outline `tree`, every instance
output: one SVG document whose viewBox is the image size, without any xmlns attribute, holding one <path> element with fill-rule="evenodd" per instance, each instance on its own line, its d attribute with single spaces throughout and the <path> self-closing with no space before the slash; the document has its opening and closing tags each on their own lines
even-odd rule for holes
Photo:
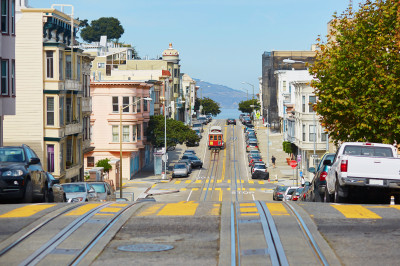
<svg viewBox="0 0 400 266">
<path fill-rule="evenodd" d="M 181 143 L 188 142 L 193 143 L 199 141 L 199 137 L 197 135 L 194 130 L 190 129 L 186 124 L 185 126 L 183 122 L 168 118 L 167 121 L 167 146 L 169 147 L 174 146 L 178 143 L 183 144 Z M 156 147 L 164 147 L 165 130 L 164 123 L 165 123 L 164 116 L 160 115 L 151 117 L 146 131 L 147 139 Z"/>
<path fill-rule="evenodd" d="M 388 143 L 400 142 L 400 48 L 400 2 L 393 0 L 379 0 L 375 2 L 367 0 L 364 4 L 360 4 L 360 9 L 355 12 L 351 6 L 340 16 L 334 14 L 332 22 L 333 31 L 327 37 L 326 44 L 317 38 L 319 49 L 317 52 L 316 61 L 310 68 L 310 72 L 316 79 L 311 82 L 318 100 L 314 108 L 321 117 L 320 121 L 335 142 L 344 141 L 364 141 Z"/>
<path fill-rule="evenodd" d="M 194 109 L 198 111 L 201 104 L 203 107 L 202 113 L 205 114 L 210 114 L 214 116 L 219 115 L 217 114 L 221 113 L 220 106 L 220 104 L 211 99 L 207 97 L 203 97 L 205 98 L 197 98 L 195 101 L 195 105 Z"/>
<path fill-rule="evenodd" d="M 110 159 L 106 158 L 101 160 L 100 160 L 96 162 L 96 167 L 103 167 L 105 172 L 109 173 L 107 172 L 112 169 L 112 167 L 109 163 Z"/>
<path fill-rule="evenodd" d="M 83 28 L 80 34 L 83 40 L 90 43 L 96 41 L 96 42 L 100 41 L 100 36 L 106 35 L 108 39 L 117 41 L 121 37 L 124 32 L 124 29 L 117 18 L 111 17 L 102 17 L 97 20 L 92 20 L 89 26 L 87 20 L 83 20 L 81 24 Z"/>
<path fill-rule="evenodd" d="M 239 102 L 239 107 L 238 109 L 243 113 L 252 113 L 253 110 L 260 110 L 260 105 L 256 99 L 252 99 L 248 100 Z M 251 105 L 253 105 L 256 107 L 251 107 Z"/>
</svg>

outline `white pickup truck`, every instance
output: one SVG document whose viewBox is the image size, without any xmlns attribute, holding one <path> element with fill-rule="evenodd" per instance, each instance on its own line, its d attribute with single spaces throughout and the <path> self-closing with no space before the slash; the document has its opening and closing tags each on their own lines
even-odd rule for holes
<svg viewBox="0 0 400 266">
<path fill-rule="evenodd" d="M 334 158 L 329 172 L 326 178 L 327 184 L 325 194 L 325 201 L 330 202 L 344 202 L 348 199 L 358 202 L 365 203 L 390 204 L 392 194 L 395 198 L 395 204 L 400 204 L 400 159 L 397 155 L 397 150 L 394 146 L 387 144 L 352 142 L 346 142 L 341 145 Z"/>
</svg>

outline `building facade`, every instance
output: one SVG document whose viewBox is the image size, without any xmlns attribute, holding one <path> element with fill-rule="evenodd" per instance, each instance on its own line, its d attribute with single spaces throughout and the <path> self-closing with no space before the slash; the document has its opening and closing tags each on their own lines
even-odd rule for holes
<svg viewBox="0 0 400 266">
<path fill-rule="evenodd" d="M 90 64 L 93 58 L 85 53 L 81 49 L 73 47 L 73 42 L 80 22 L 74 19 L 71 26 L 71 17 L 53 8 L 47 9 L 27 8 L 24 1 L 17 5 L 18 15 L 16 29 L 20 36 L 16 40 L 16 76 L 19 77 L 15 88 L 20 99 L 16 102 L 17 115 L 5 119 L 4 143 L 8 145 L 15 145 L 28 144 L 40 157 L 43 167 L 62 182 L 78 181 L 83 179 L 83 150 L 90 151 L 90 121 L 89 117 L 91 112 L 90 87 Z"/>
<path fill-rule="evenodd" d="M 0 71 L 1 75 L 0 90 L 0 146 L 3 146 L 3 132 L 4 124 L 3 122 L 4 116 L 15 115 L 16 113 L 16 85 L 15 81 L 16 75 L 15 46 L 16 32 L 15 17 L 16 5 L 15 0 L 2 0 L 0 7 L 2 17 L 1 22 L 0 54 Z"/>
</svg>

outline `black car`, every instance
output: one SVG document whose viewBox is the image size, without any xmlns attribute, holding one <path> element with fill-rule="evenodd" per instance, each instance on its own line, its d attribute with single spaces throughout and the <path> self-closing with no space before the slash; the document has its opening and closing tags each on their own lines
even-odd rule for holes
<svg viewBox="0 0 400 266">
<path fill-rule="evenodd" d="M 48 188 L 48 202 L 65 202 L 67 201 L 65 192 L 64 192 L 63 188 L 60 184 L 59 180 L 55 178 L 54 177 L 51 173 L 47 172 L 46 173 Z"/>
<path fill-rule="evenodd" d="M 332 162 L 335 156 L 335 153 L 328 153 L 324 154 L 319 163 L 314 176 L 313 180 L 311 182 L 311 187 L 309 191 L 307 193 L 307 197 L 308 195 L 310 201 L 320 202 L 323 201 L 326 185 L 326 178 L 328 174 Z"/>
<path fill-rule="evenodd" d="M 8 146 L 0 147 L 0 170 L 1 174 L 0 179 L 0 197 L 6 199 L 18 199 L 28 203 L 32 202 L 34 200 L 41 200 L 46 201 L 48 197 L 48 187 L 46 174 L 42 167 L 40 160 L 34 151 L 28 145 L 23 145 L 21 146 Z"/>
<path fill-rule="evenodd" d="M 236 120 L 232 118 L 228 118 L 226 121 L 226 124 L 229 125 L 231 124 L 236 125 Z"/>
<path fill-rule="evenodd" d="M 197 156 L 193 155 L 183 155 L 181 159 L 189 159 L 191 162 L 192 168 L 193 168 L 197 167 L 202 168 L 203 163 L 202 162 Z"/>
<path fill-rule="evenodd" d="M 287 189 L 288 187 L 289 186 L 278 185 L 278 187 L 277 185 L 273 191 L 273 200 L 276 201 L 278 200 L 282 201 L 283 199 L 283 195 Z"/>
</svg>

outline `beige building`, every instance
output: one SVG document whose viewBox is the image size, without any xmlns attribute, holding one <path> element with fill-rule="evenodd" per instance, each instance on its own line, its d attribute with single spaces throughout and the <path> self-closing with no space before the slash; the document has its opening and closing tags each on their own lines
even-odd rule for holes
<svg viewBox="0 0 400 266">
<path fill-rule="evenodd" d="M 45 169 L 63 182 L 75 181 L 83 179 L 83 150 L 90 151 L 90 116 L 91 110 L 90 87 L 90 64 L 93 58 L 80 49 L 71 47 L 80 21 L 73 20 L 73 35 L 71 29 L 71 17 L 55 9 L 26 8 L 24 0 L 21 5 L 17 3 L 18 19 L 15 26 L 19 36 L 16 40 L 16 75 L 18 79 L 16 86 L 17 96 L 16 109 L 17 115 L 5 119 L 4 141 L 5 145 L 16 145 L 27 144 L 38 154 Z"/>
</svg>

